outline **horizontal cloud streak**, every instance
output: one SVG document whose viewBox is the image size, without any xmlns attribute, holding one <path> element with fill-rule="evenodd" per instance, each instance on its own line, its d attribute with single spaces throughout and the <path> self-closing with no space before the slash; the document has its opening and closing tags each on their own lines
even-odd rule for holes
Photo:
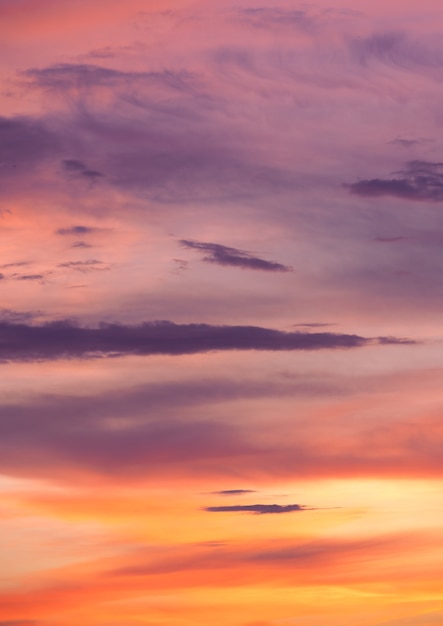
<svg viewBox="0 0 443 626">
<path fill-rule="evenodd" d="M 289 505 L 265 504 L 256 504 L 252 505 L 217 506 L 207 507 L 204 510 L 208 512 L 246 512 L 260 515 L 271 514 L 280 514 L 298 511 L 311 510 L 302 505 L 295 504 Z"/>
<path fill-rule="evenodd" d="M 5 361 L 47 360 L 63 358 L 83 358 L 95 356 L 144 355 L 164 354 L 169 355 L 192 354 L 220 350 L 255 350 L 278 351 L 332 349 L 343 348 L 357 348 L 376 343 L 383 344 L 397 344 L 410 343 L 412 341 L 387 337 L 369 338 L 348 334 L 288 332 L 253 326 L 215 326 L 207 324 L 187 324 L 179 325 L 167 321 L 147 322 L 132 326 L 104 323 L 94 328 L 80 327 L 68 321 L 52 322 L 41 325 L 16 324 L 4 321 L 0 325 L 0 360 Z"/>
</svg>

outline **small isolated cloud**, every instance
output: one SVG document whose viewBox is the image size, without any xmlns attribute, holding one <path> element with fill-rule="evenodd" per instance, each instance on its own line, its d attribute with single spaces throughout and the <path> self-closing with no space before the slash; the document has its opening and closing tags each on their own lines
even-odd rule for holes
<svg viewBox="0 0 443 626">
<path fill-rule="evenodd" d="M 15 274 L 14 273 L 13 278 L 17 280 L 26 281 L 43 280 L 45 275 L 41 274 L 29 274 L 19 275 Z"/>
<path fill-rule="evenodd" d="M 78 242 L 74 242 L 71 247 L 74 248 L 89 248 L 93 247 L 89 243 L 82 241 L 76 241 Z"/>
<path fill-rule="evenodd" d="M 101 261 L 96 259 L 89 259 L 84 261 L 70 261 L 63 263 L 58 264 L 57 267 L 62 268 L 66 268 L 85 273 L 93 271 L 101 271 L 110 269 L 109 265 L 108 265 Z"/>
<path fill-rule="evenodd" d="M 63 228 L 58 229 L 56 232 L 57 235 L 67 236 L 72 235 L 86 235 L 95 232 L 99 229 L 82 225 L 74 225 L 74 226 Z"/>
<path fill-rule="evenodd" d="M 66 159 L 62 161 L 62 166 L 65 172 L 71 175 L 83 177 L 91 181 L 93 181 L 104 176 L 101 172 L 88 168 L 82 161 L 74 159 Z"/>
<path fill-rule="evenodd" d="M 246 512 L 259 515 L 272 514 L 278 514 L 289 513 L 297 511 L 313 510 L 302 505 L 295 504 L 289 505 L 265 504 L 255 504 L 253 505 L 243 505 L 221 506 L 207 507 L 203 510 L 210 512 L 222 513 L 223 512 Z"/>
<path fill-rule="evenodd" d="M 389 142 L 391 144 L 398 145 L 404 148 L 411 148 L 418 145 L 427 140 L 411 139 L 400 138 L 396 138 Z"/>
<path fill-rule="evenodd" d="M 180 244 L 184 247 L 204 252 L 203 261 L 221 265 L 238 267 L 248 269 L 272 272 L 288 272 L 293 271 L 293 268 L 273 261 L 269 261 L 256 257 L 252 256 L 249 252 L 215 243 L 207 243 L 188 240 L 180 240 Z"/>
<path fill-rule="evenodd" d="M 432 201 L 437 202 L 443 200 L 443 163 L 438 162 L 416 161 L 412 161 L 407 164 L 406 169 L 396 173 L 394 178 L 385 178 L 365 179 L 347 186 L 351 193 L 362 196 L 371 197 L 391 196 L 403 199 L 418 201 Z"/>
<path fill-rule="evenodd" d="M 224 490 L 213 492 L 214 495 L 232 496 L 243 495 L 252 493 L 256 493 L 255 492 L 254 490 L 246 489 L 231 489 L 229 490 Z"/>
<path fill-rule="evenodd" d="M 189 264 L 188 261 L 181 259 L 173 259 L 173 262 L 175 266 L 173 273 L 177 274 L 181 274 L 183 272 L 188 269 Z"/>
</svg>

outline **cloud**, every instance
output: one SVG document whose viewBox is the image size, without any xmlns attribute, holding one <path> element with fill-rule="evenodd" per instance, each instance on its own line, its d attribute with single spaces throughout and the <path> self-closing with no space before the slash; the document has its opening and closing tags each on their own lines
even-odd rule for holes
<svg viewBox="0 0 443 626">
<path fill-rule="evenodd" d="M 3 269 L 5 269 L 13 267 L 21 267 L 25 266 L 30 265 L 30 262 L 26 261 L 21 261 L 17 262 L 12 262 L 1 265 L 0 266 Z"/>
<path fill-rule="evenodd" d="M 23 312 L 4 308 L 0 310 L 0 320 L 3 322 L 11 323 L 15 324 L 20 323 L 28 323 L 42 315 L 41 312 L 35 311 L 29 311 Z"/>
<path fill-rule="evenodd" d="M 14 620 L 10 621 L 0 621 L 0 626 L 37 626 L 39 622 L 32 620 Z"/>
<path fill-rule="evenodd" d="M 72 159 L 66 159 L 62 161 L 62 163 L 64 169 L 68 174 L 82 176 L 92 181 L 104 176 L 101 172 L 94 170 L 89 169 L 83 162 L 78 160 Z"/>
<path fill-rule="evenodd" d="M 82 241 L 76 241 L 78 242 L 74 242 L 71 247 L 74 248 L 89 248 L 93 247 L 89 243 Z"/>
<path fill-rule="evenodd" d="M 280 514 L 293 512 L 297 511 L 312 510 L 302 505 L 295 504 L 289 505 L 265 504 L 255 504 L 253 505 L 243 505 L 221 506 L 206 507 L 204 510 L 210 512 L 246 512 L 260 515 L 269 514 Z"/>
<path fill-rule="evenodd" d="M 410 238 L 409 237 L 401 236 L 394 236 L 392 237 L 377 237 L 373 239 L 375 241 L 381 243 L 396 243 L 402 241 L 409 240 Z"/>
<path fill-rule="evenodd" d="M 84 89 L 90 89 L 95 90 L 99 87 L 108 87 L 114 89 L 124 86 L 139 84 L 167 86 L 170 89 L 182 91 L 190 89 L 195 82 L 195 75 L 184 70 L 176 71 L 168 70 L 156 72 L 144 72 L 124 71 L 91 64 L 82 64 L 62 63 L 40 68 L 28 69 L 22 74 L 29 83 L 40 88 L 62 91 Z"/>
<path fill-rule="evenodd" d="M 0 117 L 0 176 L 22 175 L 22 170 L 35 165 L 42 160 L 57 153 L 60 148 L 60 142 L 52 131 L 41 121 L 26 117 Z"/>
<path fill-rule="evenodd" d="M 398 69 L 416 72 L 428 69 L 437 69 L 443 67 L 443 51 L 439 40 L 435 40 L 435 46 L 431 47 L 429 43 L 430 37 L 427 42 L 411 39 L 406 32 L 399 31 L 375 33 L 368 37 L 361 37 L 350 41 L 349 46 L 352 57 L 364 67 L 374 62 L 380 63 Z"/>
<path fill-rule="evenodd" d="M 225 201 L 276 195 L 299 188 L 303 181 L 295 176 L 289 165 L 272 162 L 265 156 L 248 148 L 251 130 L 256 137 L 256 131 L 235 123 L 235 129 L 228 121 L 228 104 L 223 93 L 219 93 L 215 84 L 206 82 L 205 74 L 197 75 L 184 70 L 152 72 L 128 72 L 91 65 L 62 64 L 28 71 L 26 77 L 31 88 L 56 91 L 69 110 L 68 118 L 53 120 L 66 145 L 75 146 L 74 156 L 61 162 L 69 179 L 87 175 L 93 182 L 105 171 L 107 184 L 125 192 L 164 203 L 183 203 L 193 201 Z M 109 103 L 104 110 L 102 105 L 104 89 Z M 87 166 L 88 161 L 93 161 L 94 169 Z M 239 122 L 244 114 L 239 110 Z"/>
<path fill-rule="evenodd" d="M 58 264 L 57 267 L 70 269 L 84 273 L 95 271 L 99 271 L 108 270 L 111 268 L 106 264 L 99 260 L 93 259 L 89 259 L 84 261 L 70 261 Z"/>
<path fill-rule="evenodd" d="M 99 229 L 82 225 L 74 225 L 74 226 L 63 228 L 57 229 L 56 234 L 64 236 L 77 235 L 84 235 L 92 233 L 98 231 Z"/>
<path fill-rule="evenodd" d="M 300 9 L 290 9 L 283 7 L 268 7 L 261 6 L 257 7 L 240 8 L 236 17 L 248 25 L 256 28 L 269 29 L 281 28 L 290 29 L 297 29 L 306 33 L 313 34 L 316 30 L 327 22 L 345 18 L 356 17 L 358 12 L 348 9 L 333 9 L 331 8 L 323 9 L 310 6 L 307 11 L 306 8 Z"/>
<path fill-rule="evenodd" d="M 362 196 L 371 197 L 391 196 L 403 199 L 419 201 L 431 201 L 438 202 L 443 200 L 443 163 L 422 161 L 417 160 L 408 162 L 405 170 L 398 172 L 398 177 L 392 178 L 385 178 L 365 179 L 349 185 L 347 185 L 351 193 Z"/>
<path fill-rule="evenodd" d="M 13 274 L 13 278 L 17 280 L 26 281 L 43 280 L 45 275 L 41 274 L 31 274 L 19 275 Z"/>
<path fill-rule="evenodd" d="M 263 28 L 268 29 L 274 27 L 296 27 L 305 30 L 312 30 L 317 21 L 314 16 L 309 14 L 304 10 L 290 10 L 278 7 L 252 7 L 240 9 L 238 14 L 241 20 L 245 20 L 248 24 L 257 28 Z"/>
<path fill-rule="evenodd" d="M 46 475 L 58 466 L 60 479 L 66 479 L 73 467 L 102 476 L 145 476 L 154 472 L 165 476 L 178 470 L 184 475 L 197 476 L 204 465 L 206 476 L 222 476 L 227 480 L 233 477 L 226 473 L 226 468 L 235 465 L 240 474 L 251 463 L 253 467 L 266 466 L 278 471 L 275 448 L 270 455 L 262 445 L 255 443 L 247 428 L 209 418 L 214 406 L 221 407 L 224 403 L 271 398 L 330 395 L 332 390 L 305 381 L 270 379 L 254 380 L 216 378 L 143 385 L 128 389 L 109 389 L 98 394 L 81 396 L 70 394 L 34 394 L 20 399 L 20 404 L 13 404 L 5 399 L 0 405 L 0 469 L 16 475 Z M 250 490 L 227 490 L 224 496 L 246 495 Z"/>
<path fill-rule="evenodd" d="M 15 324 L 3 321 L 0 325 L 0 360 L 5 361 L 48 360 L 63 358 L 86 358 L 95 356 L 142 355 L 167 354 L 172 355 L 192 354 L 220 350 L 254 350 L 277 351 L 334 349 L 341 348 L 358 348 L 376 343 L 383 344 L 396 344 L 413 343 L 412 341 L 393 337 L 365 338 L 357 335 L 322 333 L 287 332 L 254 326 L 218 326 L 206 324 L 186 324 L 180 325 L 167 321 L 147 322 L 132 326 L 104 323 L 97 327 L 80 327 L 69 321 L 50 322 L 43 325 Z M 43 278 L 42 275 L 30 275 L 20 280 L 34 280 Z"/>
<path fill-rule="evenodd" d="M 117 568 L 108 572 L 104 575 L 110 577 L 145 576 L 144 584 L 150 586 L 162 578 L 161 574 L 168 574 L 163 584 L 183 587 L 192 586 L 196 579 L 207 585 L 209 580 L 216 587 L 217 581 L 225 586 L 230 577 L 226 575 L 227 571 L 232 572 L 233 580 L 229 585 L 250 585 L 261 581 L 284 580 L 288 586 L 298 585 L 309 586 L 316 583 L 329 584 L 338 584 L 356 580 L 355 567 L 371 554 L 376 562 L 386 558 L 386 552 L 405 550 L 415 555 L 417 549 L 417 536 L 412 534 L 406 535 L 377 536 L 361 539 L 323 540 L 319 539 L 305 543 L 299 542 L 268 541 L 266 545 L 254 543 L 247 543 L 240 547 L 234 545 L 187 547 L 177 547 L 175 554 L 158 552 L 154 556 L 146 550 L 142 550 Z M 357 581 L 370 581 L 379 580 L 380 570 L 358 567 Z"/>
<path fill-rule="evenodd" d="M 246 489 L 231 489 L 227 490 L 224 490 L 213 492 L 214 495 L 221 495 L 226 496 L 224 495 L 231 496 L 242 495 L 251 493 L 255 493 L 255 491 L 254 490 Z"/>
<path fill-rule="evenodd" d="M 276 272 L 289 272 L 294 269 L 276 262 L 266 260 L 256 257 L 245 251 L 215 243 L 206 243 L 187 240 L 180 240 L 180 244 L 184 247 L 201 251 L 208 254 L 202 258 L 204 261 L 225 266 L 231 266 L 249 269 Z"/>
<path fill-rule="evenodd" d="M 293 324 L 293 327 L 318 328 L 336 325 L 334 324 L 336 323 L 321 323 L 313 322 L 311 323 L 303 323 Z"/>
</svg>

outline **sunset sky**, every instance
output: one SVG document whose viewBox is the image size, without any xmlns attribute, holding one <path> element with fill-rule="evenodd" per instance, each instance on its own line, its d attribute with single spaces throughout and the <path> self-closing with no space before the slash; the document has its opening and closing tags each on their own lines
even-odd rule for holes
<svg viewBox="0 0 443 626">
<path fill-rule="evenodd" d="M 312 3 L 277 0 L 0 0 L 0 610 L 0 626 L 443 626 L 443 8 L 441 0 L 318 0 Z"/>
</svg>

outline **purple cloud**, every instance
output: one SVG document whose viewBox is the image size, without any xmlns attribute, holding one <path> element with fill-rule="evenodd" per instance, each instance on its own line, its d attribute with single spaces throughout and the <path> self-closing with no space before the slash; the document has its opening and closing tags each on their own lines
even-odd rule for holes
<svg viewBox="0 0 443 626">
<path fill-rule="evenodd" d="M 95 271 L 99 271 L 108 270 L 111 268 L 103 262 L 99 260 L 95 259 L 89 259 L 84 261 L 70 261 L 58 264 L 57 267 L 70 269 L 84 273 Z"/>
<path fill-rule="evenodd" d="M 254 490 L 246 489 L 230 489 L 228 490 L 224 490 L 213 492 L 214 495 L 231 496 L 243 495 L 251 493 L 255 493 L 255 491 Z"/>
<path fill-rule="evenodd" d="M 89 234 L 95 232 L 99 229 L 82 225 L 74 225 L 74 226 L 63 228 L 57 229 L 56 234 L 64 236 L 67 235 L 82 235 Z"/>
<path fill-rule="evenodd" d="M 23 168 L 28 168 L 47 158 L 56 154 L 60 148 L 60 142 L 56 135 L 41 121 L 27 117 L 0 117 L 0 176 L 10 176 L 14 174 L 22 174 Z"/>
<path fill-rule="evenodd" d="M 276 262 L 266 260 L 256 257 L 245 251 L 215 243 L 206 243 L 188 240 L 180 240 L 180 244 L 184 247 L 201 251 L 206 254 L 203 258 L 204 261 L 225 266 L 231 266 L 249 269 L 273 272 L 288 272 L 293 271 L 293 268 Z"/>
<path fill-rule="evenodd" d="M 426 42 L 411 39 L 407 33 L 399 31 L 376 33 L 368 37 L 350 40 L 350 54 L 361 64 L 366 66 L 375 61 L 402 70 L 407 70 L 417 72 L 427 69 L 441 68 L 443 64 L 443 51 L 438 40 L 433 48 Z"/>
<path fill-rule="evenodd" d="M 68 174 L 82 176 L 92 181 L 104 176 L 101 172 L 94 170 L 89 169 L 83 162 L 75 159 L 66 159 L 62 161 L 62 163 L 64 169 Z"/>
<path fill-rule="evenodd" d="M 406 169 L 398 173 L 400 177 L 383 179 L 378 178 L 362 180 L 347 186 L 351 193 L 362 196 L 371 197 L 391 196 L 403 199 L 419 201 L 433 201 L 437 202 L 443 200 L 443 163 L 422 161 L 409 161 Z"/>
<path fill-rule="evenodd" d="M 207 507 L 203 510 L 210 512 L 246 512 L 260 515 L 269 514 L 279 514 L 288 513 L 296 511 L 312 510 L 302 505 L 294 504 L 288 505 L 266 504 L 255 504 L 253 505 L 245 505 L 219 506 Z"/>
<path fill-rule="evenodd" d="M 356 335 L 330 333 L 288 332 L 253 326 L 216 326 L 205 324 L 189 324 L 179 325 L 167 321 L 147 322 L 132 326 L 104 323 L 97 327 L 90 328 L 78 326 L 68 321 L 53 322 L 40 325 L 15 324 L 3 321 L 0 324 L 0 360 L 5 361 L 49 360 L 63 358 L 86 358 L 95 356 L 140 355 L 167 354 L 172 355 L 189 354 L 221 350 L 262 350 L 277 351 L 357 348 L 376 343 L 389 344 L 415 343 L 413 341 L 391 337 L 367 338 Z M 42 277 L 42 275 L 30 275 L 20 280 L 34 280 Z"/>
</svg>

